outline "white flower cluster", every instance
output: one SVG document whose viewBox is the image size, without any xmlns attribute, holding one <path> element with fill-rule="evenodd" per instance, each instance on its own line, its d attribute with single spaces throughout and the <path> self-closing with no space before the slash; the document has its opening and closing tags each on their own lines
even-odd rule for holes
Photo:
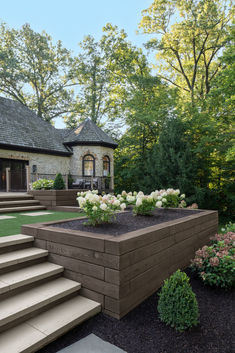
<svg viewBox="0 0 235 353">
<path fill-rule="evenodd" d="M 180 190 L 178 189 L 175 190 L 171 188 L 164 190 L 166 189 L 157 190 L 153 191 L 150 195 L 144 195 L 144 194 L 141 190 L 136 196 L 136 206 L 138 207 L 142 205 L 143 201 L 143 200 L 147 200 L 149 202 L 156 202 L 155 205 L 155 207 L 159 208 L 163 207 L 167 207 L 168 202 L 169 198 L 169 195 L 175 195 L 179 201 L 184 199 L 185 197 L 185 195 L 184 194 L 180 195 Z"/>
<path fill-rule="evenodd" d="M 117 199 L 121 202 L 125 202 L 128 205 L 134 205 L 136 201 L 136 198 L 137 192 L 129 192 L 127 193 L 126 191 L 122 191 L 122 193 L 117 195 Z"/>
<path fill-rule="evenodd" d="M 86 192 L 77 193 L 77 200 L 79 204 L 80 208 L 84 209 L 85 211 L 88 206 L 88 205 L 93 208 L 91 209 L 95 212 L 99 210 L 105 211 L 109 209 L 118 210 L 123 210 L 127 207 L 125 203 L 121 203 L 115 196 L 110 194 L 106 194 L 102 196 L 98 194 L 98 190 L 94 190 L 90 191 L 90 190 Z"/>
</svg>

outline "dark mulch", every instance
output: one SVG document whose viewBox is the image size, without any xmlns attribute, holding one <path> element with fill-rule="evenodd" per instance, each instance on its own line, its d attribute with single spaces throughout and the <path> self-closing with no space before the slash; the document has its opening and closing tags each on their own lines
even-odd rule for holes
<svg viewBox="0 0 235 353">
<path fill-rule="evenodd" d="M 86 221 L 84 219 L 69 221 L 63 223 L 55 224 L 52 226 L 63 228 L 83 231 L 88 232 L 98 233 L 112 235 L 117 236 L 129 232 L 155 225 L 165 222 L 174 220 L 200 212 L 201 211 L 178 209 L 158 209 L 154 211 L 153 210 L 153 214 L 149 216 L 135 216 L 130 212 L 117 213 L 115 218 L 113 222 L 109 224 L 102 224 L 95 226 L 86 225 Z"/>
<path fill-rule="evenodd" d="M 109 342 L 121 348 L 128 353 L 230 353 L 235 352 L 234 341 L 234 333 L 233 310 L 234 292 L 228 292 L 204 286 L 198 278 L 193 277 L 188 270 L 187 272 L 191 277 L 191 283 L 199 304 L 200 316 L 200 325 L 197 327 L 183 333 L 179 333 L 162 323 L 158 317 L 157 306 L 158 297 L 156 292 L 149 298 L 122 319 L 119 320 L 100 314 L 75 328 L 65 335 L 38 352 L 39 353 L 54 353 L 71 344 L 92 333 Z"/>
</svg>

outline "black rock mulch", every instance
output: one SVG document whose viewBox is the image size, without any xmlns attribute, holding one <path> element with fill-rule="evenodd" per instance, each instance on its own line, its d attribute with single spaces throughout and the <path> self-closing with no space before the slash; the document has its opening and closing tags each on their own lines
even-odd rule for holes
<svg viewBox="0 0 235 353">
<path fill-rule="evenodd" d="M 158 317 L 157 306 L 158 297 L 156 293 L 154 294 L 122 319 L 119 320 L 100 314 L 75 328 L 54 342 L 39 351 L 38 353 L 53 353 L 77 341 L 91 333 L 121 348 L 128 353 L 231 353 L 235 352 L 234 339 L 234 315 L 233 310 L 234 292 L 228 292 L 221 290 L 205 287 L 199 279 L 191 275 L 191 283 L 198 300 L 200 313 L 200 322 L 199 326 L 183 333 L 179 333 L 162 323 Z M 186 272 L 190 275 L 190 271 Z"/>
<path fill-rule="evenodd" d="M 117 236 L 122 234 L 155 225 L 165 222 L 174 220 L 200 212 L 202 211 L 197 210 L 170 209 L 157 209 L 153 211 L 152 215 L 146 216 L 135 216 L 129 211 L 121 213 L 117 213 L 113 222 L 108 224 L 102 224 L 95 226 L 90 226 L 85 224 L 86 220 L 82 219 L 78 220 L 69 221 L 52 225 L 52 226 L 57 227 L 88 232 L 98 233 Z"/>
</svg>

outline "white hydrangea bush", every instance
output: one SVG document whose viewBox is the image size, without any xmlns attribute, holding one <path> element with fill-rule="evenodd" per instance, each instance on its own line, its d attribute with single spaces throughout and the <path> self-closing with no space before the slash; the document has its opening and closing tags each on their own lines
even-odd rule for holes
<svg viewBox="0 0 235 353">
<path fill-rule="evenodd" d="M 168 189 L 157 190 L 153 191 L 150 195 L 144 195 L 144 193 L 140 191 L 136 196 L 136 202 L 133 210 L 134 214 L 142 215 L 146 215 L 151 214 L 152 211 L 156 208 L 161 208 L 174 207 L 172 208 L 181 207 L 186 207 L 186 203 L 184 200 L 185 196 L 184 194 L 180 194 L 180 190 L 179 189 L 175 190 L 170 188 Z"/>
<path fill-rule="evenodd" d="M 126 209 L 126 204 L 117 199 L 114 195 L 106 194 L 102 196 L 98 194 L 98 190 L 89 191 L 85 192 L 81 192 L 77 194 L 77 200 L 79 205 L 81 209 L 85 212 L 88 219 L 88 224 L 95 226 L 102 223 L 110 223 L 112 220 L 116 211 L 122 211 Z"/>
<path fill-rule="evenodd" d="M 124 190 L 123 189 L 122 193 L 117 195 L 117 199 L 121 202 L 124 202 L 127 206 L 134 205 L 135 205 L 136 201 L 137 192 L 136 191 L 132 192 L 128 192 L 128 193 Z"/>
</svg>

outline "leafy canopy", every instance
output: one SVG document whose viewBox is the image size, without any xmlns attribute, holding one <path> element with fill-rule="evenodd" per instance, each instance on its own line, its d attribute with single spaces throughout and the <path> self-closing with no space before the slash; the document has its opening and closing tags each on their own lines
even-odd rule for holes
<svg viewBox="0 0 235 353">
<path fill-rule="evenodd" d="M 232 1 L 223 0 L 154 0 L 150 7 L 142 12 L 143 16 L 139 27 L 146 33 L 155 34 L 156 37 L 148 42 L 147 47 L 157 50 L 156 59 L 159 61 L 157 67 L 159 71 L 160 77 L 179 88 L 183 97 L 192 101 L 204 98 L 209 92 L 213 81 L 220 69 L 221 64 L 217 60 L 218 55 L 223 47 L 226 39 L 227 31 L 227 27 L 232 18 L 233 12 Z"/>
<path fill-rule="evenodd" d="M 69 50 L 65 49 L 60 40 L 54 45 L 51 38 L 46 32 L 38 33 L 32 30 L 29 24 L 23 25 L 21 29 L 17 30 L 8 28 L 3 22 L 0 27 L 0 91 L 7 96 L 16 100 L 34 110 L 39 116 L 48 121 L 50 121 L 54 118 L 70 112 L 73 99 L 73 92 L 71 88 L 76 85 L 74 78 L 72 69 L 73 59 Z"/>
</svg>

